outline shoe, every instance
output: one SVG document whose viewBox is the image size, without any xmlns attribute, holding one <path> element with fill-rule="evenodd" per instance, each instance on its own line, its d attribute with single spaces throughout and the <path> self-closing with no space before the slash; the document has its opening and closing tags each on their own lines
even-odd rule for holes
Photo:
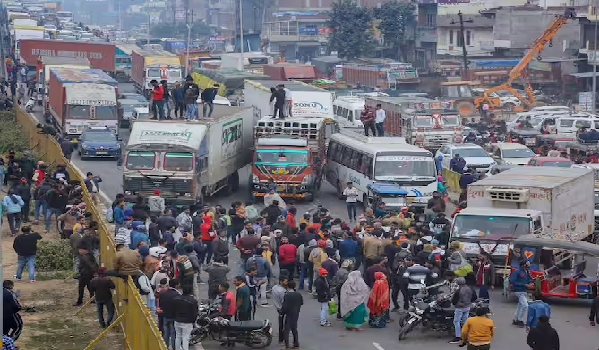
<svg viewBox="0 0 599 350">
<path fill-rule="evenodd" d="M 525 325 L 523 321 L 517 321 L 517 326 L 521 328 L 525 327 Z"/>
<path fill-rule="evenodd" d="M 81 302 L 77 302 L 72 305 L 74 306 L 80 306 L 84 304 Z"/>
<path fill-rule="evenodd" d="M 395 307 L 391 309 L 391 312 L 398 312 L 399 311 L 399 307 Z"/>
<path fill-rule="evenodd" d="M 34 283 L 37 281 L 33 279 L 34 280 L 30 280 L 29 283 Z"/>
<path fill-rule="evenodd" d="M 106 324 L 101 324 L 100 327 L 104 329 L 107 327 Z"/>
<path fill-rule="evenodd" d="M 21 278 L 19 278 L 15 275 L 13 275 L 13 279 L 18 280 L 19 280 L 20 282 Z"/>
<path fill-rule="evenodd" d="M 263 303 L 259 305 L 262 307 L 269 307 L 271 306 L 267 303 Z"/>
<path fill-rule="evenodd" d="M 457 337 L 454 337 L 451 341 L 448 342 L 451 344 L 457 344 L 461 343 L 461 338 Z"/>
</svg>

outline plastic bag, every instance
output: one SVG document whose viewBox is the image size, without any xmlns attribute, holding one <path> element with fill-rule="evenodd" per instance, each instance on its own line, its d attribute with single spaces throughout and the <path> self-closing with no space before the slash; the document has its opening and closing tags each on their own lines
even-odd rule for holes
<svg viewBox="0 0 599 350">
<path fill-rule="evenodd" d="M 328 302 L 329 315 L 333 315 L 337 313 L 338 309 L 338 307 L 337 303 L 333 300 L 332 300 Z"/>
</svg>

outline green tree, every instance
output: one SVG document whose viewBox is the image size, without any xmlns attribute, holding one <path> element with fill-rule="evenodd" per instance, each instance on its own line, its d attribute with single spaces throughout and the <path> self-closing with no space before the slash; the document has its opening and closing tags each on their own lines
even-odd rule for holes
<svg viewBox="0 0 599 350">
<path fill-rule="evenodd" d="M 408 60 L 407 55 L 413 44 L 413 34 L 416 24 L 416 16 L 415 14 L 416 8 L 414 4 L 410 2 L 400 2 L 396 0 L 392 0 L 384 3 L 375 13 L 375 17 L 380 20 L 378 27 L 384 38 L 385 46 L 390 48 L 397 52 L 397 59 L 404 61 Z"/>
<path fill-rule="evenodd" d="M 337 2 L 332 3 L 332 9 L 329 14 L 330 18 L 327 23 L 332 32 L 329 36 L 329 50 L 337 51 L 340 58 L 346 58 L 350 59 L 362 56 L 371 52 L 373 45 L 372 39 L 373 17 L 371 11 L 366 8 L 358 6 L 356 0 L 340 0 Z"/>
<path fill-rule="evenodd" d="M 187 26 L 183 23 L 171 24 L 173 23 L 161 23 L 150 26 L 150 33 L 152 37 L 161 37 L 176 38 L 186 40 L 188 31 Z M 204 35 L 208 35 L 210 32 L 210 27 L 200 22 L 195 22 L 191 30 L 191 35 L 192 39 Z"/>
</svg>

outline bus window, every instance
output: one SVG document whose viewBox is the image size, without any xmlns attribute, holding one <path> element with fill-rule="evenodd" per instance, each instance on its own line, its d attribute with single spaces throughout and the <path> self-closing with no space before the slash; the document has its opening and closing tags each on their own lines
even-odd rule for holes
<svg viewBox="0 0 599 350">
<path fill-rule="evenodd" d="M 350 152 L 351 156 L 349 164 L 349 167 L 354 170 L 358 170 L 358 160 L 359 154 L 357 151 L 353 150 Z"/>
<path fill-rule="evenodd" d="M 359 173 L 364 174 L 366 169 L 365 168 L 365 155 L 358 153 L 357 156 L 357 166 L 356 168 Z"/>
<path fill-rule="evenodd" d="M 335 105 L 334 104 L 333 109 L 334 115 L 339 115 L 338 113 L 339 107 Z"/>
<path fill-rule="evenodd" d="M 349 121 L 352 122 L 353 122 L 354 118 L 353 120 L 353 111 L 349 111 L 348 118 Z"/>
<path fill-rule="evenodd" d="M 340 148 L 342 149 L 340 153 L 341 159 L 341 164 L 342 164 L 349 167 L 350 162 L 351 158 L 352 151 L 350 148 L 342 147 Z"/>
<path fill-rule="evenodd" d="M 365 156 L 367 157 L 366 162 L 366 171 L 365 175 L 367 175 L 369 179 L 372 179 L 373 175 L 373 157 L 369 156 Z"/>
<path fill-rule="evenodd" d="M 337 144 L 333 142 L 329 145 L 328 151 L 327 149 L 327 154 L 328 158 L 333 159 L 333 155 L 334 155 L 337 148 Z"/>
</svg>

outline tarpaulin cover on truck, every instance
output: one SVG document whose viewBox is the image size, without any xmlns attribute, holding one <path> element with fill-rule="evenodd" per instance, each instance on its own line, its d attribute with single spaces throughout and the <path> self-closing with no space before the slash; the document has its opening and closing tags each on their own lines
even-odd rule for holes
<svg viewBox="0 0 599 350">
<path fill-rule="evenodd" d="M 194 68 L 194 72 L 209 78 L 220 84 L 226 85 L 227 90 L 243 89 L 244 85 L 244 81 L 247 79 L 252 80 L 270 80 L 271 78 L 265 75 L 253 73 L 243 72 L 233 69 L 218 69 L 198 68 Z"/>
<path fill-rule="evenodd" d="M 118 82 L 111 77 L 106 73 L 99 69 L 83 69 L 55 68 L 51 68 L 50 73 L 55 75 L 58 81 L 65 83 L 98 83 L 107 84 L 113 86 L 118 86 Z"/>
</svg>

